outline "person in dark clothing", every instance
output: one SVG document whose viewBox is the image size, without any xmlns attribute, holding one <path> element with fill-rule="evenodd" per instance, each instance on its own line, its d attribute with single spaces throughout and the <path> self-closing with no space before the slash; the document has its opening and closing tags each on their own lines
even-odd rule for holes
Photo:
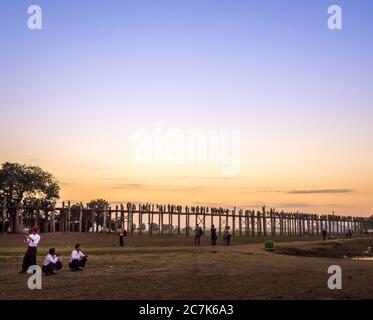
<svg viewBox="0 0 373 320">
<path fill-rule="evenodd" d="M 227 237 L 228 247 L 230 245 L 231 235 L 232 235 L 230 230 L 230 226 L 228 226 L 228 230 Z"/>
<path fill-rule="evenodd" d="M 230 227 L 228 226 L 227 225 L 224 231 L 223 237 L 223 241 L 224 245 L 225 245 L 229 246 L 230 244 L 230 240 L 231 236 Z"/>
<path fill-rule="evenodd" d="M 211 245 L 214 246 L 216 245 L 217 238 L 216 229 L 214 226 L 215 225 L 212 225 L 211 230 Z"/>
<path fill-rule="evenodd" d="M 36 265 L 37 247 L 38 243 L 39 243 L 41 238 L 39 234 L 37 232 L 37 228 L 33 227 L 31 232 L 32 233 L 27 236 L 24 242 L 27 244 L 28 248 L 23 260 L 22 268 L 20 272 L 21 273 L 26 273 L 29 267 L 33 265 Z"/>
<path fill-rule="evenodd" d="M 352 237 L 352 229 L 349 229 L 347 235 L 347 237 L 345 237 L 351 239 Z"/>
<path fill-rule="evenodd" d="M 322 232 L 323 240 L 326 241 L 327 232 L 325 228 L 322 230 Z"/>
<path fill-rule="evenodd" d="M 124 237 L 125 237 L 127 233 L 125 229 L 121 227 L 119 227 L 117 231 L 117 233 L 119 237 L 119 244 L 120 246 L 124 246 Z"/>
<path fill-rule="evenodd" d="M 197 224 L 195 230 L 195 244 L 196 246 L 198 242 L 198 246 L 200 246 L 200 237 L 201 237 L 203 232 L 201 227 Z"/>
<path fill-rule="evenodd" d="M 54 248 L 51 248 L 49 251 L 48 255 L 45 258 L 43 264 L 42 270 L 45 274 L 49 275 L 53 275 L 57 273 L 53 272 L 56 270 L 60 270 L 62 267 L 61 259 L 60 258 L 60 254 L 56 253 Z"/>
</svg>

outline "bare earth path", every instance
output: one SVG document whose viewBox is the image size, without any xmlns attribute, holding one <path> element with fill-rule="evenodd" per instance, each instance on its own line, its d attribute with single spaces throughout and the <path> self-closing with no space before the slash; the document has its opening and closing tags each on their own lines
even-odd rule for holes
<svg viewBox="0 0 373 320">
<path fill-rule="evenodd" d="M 116 237 L 112 235 L 86 234 L 61 234 L 57 235 L 44 235 L 39 250 L 38 263 L 41 264 L 44 252 L 51 246 L 56 247 L 63 254 L 64 268 L 55 276 L 43 276 L 43 290 L 29 290 L 26 283 L 29 274 L 18 274 L 25 248 L 21 246 L 23 236 L 17 235 L 0 236 L 0 299 L 191 299 L 373 299 L 373 261 L 356 261 L 345 259 L 336 259 L 316 257 L 304 257 L 269 253 L 263 250 L 263 239 L 258 243 L 245 243 L 227 247 L 219 246 L 211 248 L 206 240 L 201 247 L 194 247 L 192 238 L 149 239 L 147 236 L 127 238 L 127 247 L 121 248 L 116 247 Z M 89 261 L 86 269 L 81 272 L 70 272 L 67 268 L 68 255 L 74 243 L 80 241 L 89 255 Z M 343 273 L 343 290 L 331 290 L 327 288 L 328 267 L 334 264 L 341 266 Z M 299 242 L 283 243 L 298 247 L 316 245 L 319 241 Z"/>
</svg>

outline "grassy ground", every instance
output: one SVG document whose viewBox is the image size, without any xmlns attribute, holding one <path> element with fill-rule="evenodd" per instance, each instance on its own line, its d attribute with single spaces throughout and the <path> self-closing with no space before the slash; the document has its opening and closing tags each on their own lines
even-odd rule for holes
<svg viewBox="0 0 373 320">
<path fill-rule="evenodd" d="M 111 234 L 43 234 L 39 249 L 38 264 L 42 263 L 43 256 L 50 247 L 55 247 L 62 255 L 64 267 L 56 276 L 43 277 L 43 290 L 29 290 L 26 284 L 29 274 L 18 274 L 24 252 L 21 235 L 0 235 L 0 299 L 268 299 L 373 299 L 373 270 L 371 261 L 357 261 L 342 259 L 343 255 L 351 256 L 361 254 L 373 242 L 370 238 L 347 240 L 331 240 L 324 242 L 317 238 L 311 238 L 306 241 L 299 241 L 295 238 L 283 238 L 277 243 L 275 253 L 263 251 L 263 243 L 268 238 L 234 238 L 231 247 L 218 246 L 211 249 L 208 239 L 203 239 L 201 247 L 194 247 L 193 237 L 188 238 L 173 236 L 164 237 L 134 236 L 125 238 L 126 247 L 122 248 L 117 247 L 117 238 Z M 66 267 L 69 255 L 76 242 L 82 243 L 84 249 L 89 256 L 87 267 L 83 272 L 70 272 Z M 327 268 L 334 264 L 341 265 L 343 273 L 343 290 L 330 290 L 327 286 L 328 277 Z"/>
</svg>

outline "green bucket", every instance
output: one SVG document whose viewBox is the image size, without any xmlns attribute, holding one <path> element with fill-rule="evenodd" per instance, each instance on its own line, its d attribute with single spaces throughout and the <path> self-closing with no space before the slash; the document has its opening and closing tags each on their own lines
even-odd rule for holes
<svg viewBox="0 0 373 320">
<path fill-rule="evenodd" d="M 265 242 L 264 246 L 265 250 L 272 251 L 275 249 L 275 245 L 274 241 L 270 240 L 269 240 Z"/>
</svg>

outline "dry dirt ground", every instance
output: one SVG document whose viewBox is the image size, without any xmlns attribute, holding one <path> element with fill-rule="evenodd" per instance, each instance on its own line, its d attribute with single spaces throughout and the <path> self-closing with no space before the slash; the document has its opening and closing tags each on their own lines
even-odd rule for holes
<svg viewBox="0 0 373 320">
<path fill-rule="evenodd" d="M 297 241 L 293 238 L 282 239 L 277 245 L 275 253 L 263 251 L 264 238 L 234 238 L 231 247 L 217 246 L 213 248 L 208 245 L 208 238 L 202 241 L 201 247 L 194 247 L 193 238 L 172 236 L 164 237 L 146 235 L 127 237 L 125 248 L 117 248 L 117 236 L 108 234 L 98 234 L 61 233 L 57 234 L 43 234 L 38 253 L 38 264 L 40 265 L 48 248 L 55 247 L 62 255 L 64 267 L 56 276 L 42 276 L 42 290 L 28 290 L 27 285 L 28 274 L 18 274 L 25 249 L 22 245 L 22 235 L 0 235 L 0 299 L 184 299 L 352 299 L 373 299 L 373 261 L 358 261 L 340 258 L 346 253 L 350 256 L 359 253 L 373 242 L 371 239 L 331 240 L 324 243 L 316 238 L 305 241 Z M 70 272 L 67 267 L 68 258 L 73 246 L 77 242 L 81 243 L 89 258 L 86 269 L 80 272 Z M 327 288 L 328 266 L 337 264 L 343 271 L 342 290 L 331 290 Z"/>
</svg>

